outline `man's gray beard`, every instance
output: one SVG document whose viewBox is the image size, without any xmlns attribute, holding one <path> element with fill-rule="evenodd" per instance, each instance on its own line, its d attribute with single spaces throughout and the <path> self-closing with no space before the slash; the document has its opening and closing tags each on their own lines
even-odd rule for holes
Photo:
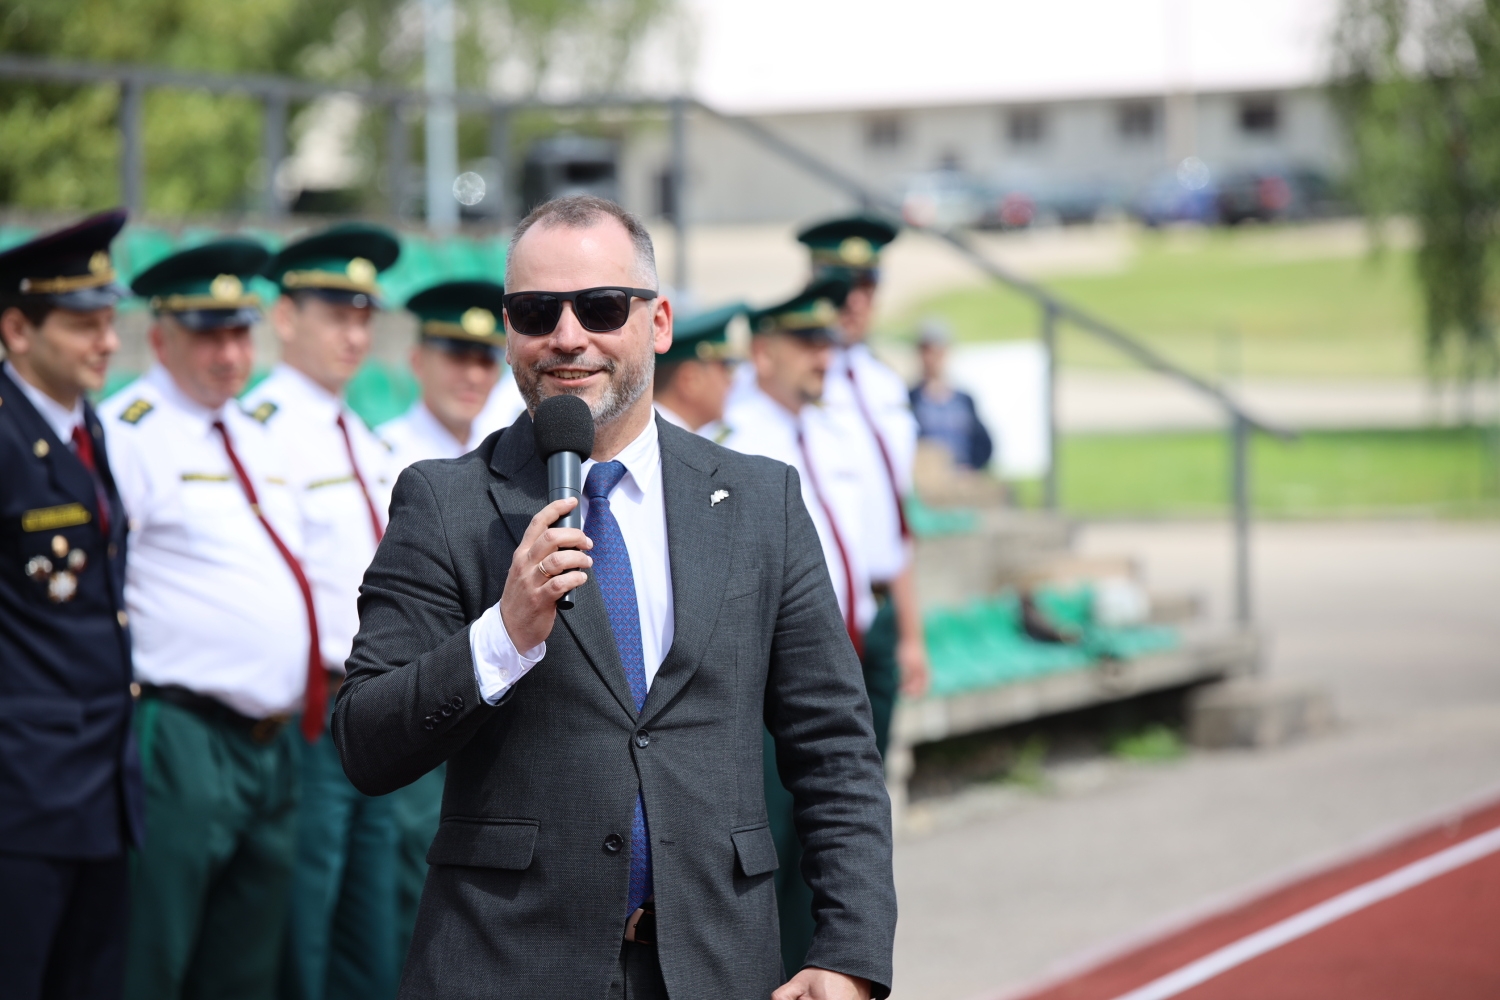
<svg viewBox="0 0 1500 1000">
<path fill-rule="evenodd" d="M 639 400 L 651 386 L 654 374 L 655 353 L 648 353 L 644 364 L 626 364 L 605 358 L 603 370 L 608 376 L 602 397 L 596 404 L 590 404 L 590 412 L 596 426 L 608 424 L 620 416 Z M 554 358 L 536 362 L 529 370 L 515 369 L 517 388 L 532 415 L 543 398 L 541 391 L 541 376 L 553 368 L 566 367 L 577 364 L 577 358 Z"/>
</svg>

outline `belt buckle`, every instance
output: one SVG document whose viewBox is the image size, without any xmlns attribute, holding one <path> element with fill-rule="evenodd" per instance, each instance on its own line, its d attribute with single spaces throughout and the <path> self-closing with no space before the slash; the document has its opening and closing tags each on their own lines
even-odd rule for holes
<svg viewBox="0 0 1500 1000">
<path fill-rule="evenodd" d="M 275 715 L 258 720 L 251 728 L 250 733 L 252 740 L 259 744 L 271 743 L 278 735 L 289 719 L 287 715 Z"/>
<path fill-rule="evenodd" d="M 639 945 L 656 945 L 656 918 L 653 900 L 648 900 L 632 913 L 627 921 L 624 940 Z"/>
</svg>

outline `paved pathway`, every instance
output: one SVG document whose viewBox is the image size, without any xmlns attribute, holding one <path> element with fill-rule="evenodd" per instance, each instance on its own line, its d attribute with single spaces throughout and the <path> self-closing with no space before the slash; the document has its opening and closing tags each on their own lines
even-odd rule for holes
<svg viewBox="0 0 1500 1000">
<path fill-rule="evenodd" d="M 1500 524 L 1354 523 L 1260 526 L 1256 543 L 1258 608 L 1272 638 L 1269 669 L 1278 675 L 1323 683 L 1332 690 L 1343 722 L 1335 735 L 1273 751 L 1194 753 L 1176 764 L 1127 766 L 1104 762 L 1059 774 L 1053 794 L 981 791 L 937 814 L 936 832 L 905 838 L 897 847 L 897 875 L 901 904 L 896 976 L 898 997 L 942 1000 L 997 995 L 1080 953 L 1139 932 L 1154 923 L 1500 784 Z M 1201 590 L 1215 614 L 1228 607 L 1229 545 L 1227 527 L 1214 523 L 1094 526 L 1084 531 L 1083 548 L 1091 552 L 1134 552 L 1144 557 L 1150 583 L 1161 588 Z"/>
</svg>

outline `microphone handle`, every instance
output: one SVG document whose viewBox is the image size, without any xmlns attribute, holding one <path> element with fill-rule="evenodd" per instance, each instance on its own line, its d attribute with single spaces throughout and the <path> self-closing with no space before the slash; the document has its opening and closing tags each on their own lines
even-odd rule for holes
<svg viewBox="0 0 1500 1000">
<path fill-rule="evenodd" d="M 579 454 L 563 451 L 552 454 L 547 460 L 548 480 L 548 503 L 568 497 L 581 498 L 582 485 L 581 460 Z M 581 503 L 554 523 L 554 527 L 582 529 Z M 561 610 L 571 610 L 574 606 L 570 591 L 558 598 L 557 607 Z"/>
</svg>

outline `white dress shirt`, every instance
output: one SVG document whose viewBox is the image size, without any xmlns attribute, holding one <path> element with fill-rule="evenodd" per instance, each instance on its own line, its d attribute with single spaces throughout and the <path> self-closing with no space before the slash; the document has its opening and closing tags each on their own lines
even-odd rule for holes
<svg viewBox="0 0 1500 1000">
<path fill-rule="evenodd" d="M 823 407 L 808 405 L 796 417 L 753 383 L 734 393 L 723 422 L 730 429 L 723 446 L 744 453 L 769 457 L 792 466 L 798 471 L 803 501 L 817 531 L 841 612 L 847 617 L 852 599 L 854 623 L 861 632 L 869 627 L 876 613 L 869 577 L 859 541 L 865 533 L 862 474 L 847 443 L 847 434 Z M 810 471 L 798 443 L 799 424 L 804 434 L 808 454 L 817 467 Z M 838 541 L 842 541 L 849 560 L 849 574 L 845 572 Z M 854 593 L 851 597 L 847 580 L 854 580 Z M 837 538 L 829 516 L 837 520 Z"/>
<path fill-rule="evenodd" d="M 454 459 L 472 450 L 488 435 L 480 434 L 477 422 L 473 425 L 468 439 L 461 442 L 440 422 L 423 401 L 419 401 L 406 413 L 377 427 L 374 433 L 391 448 L 391 470 L 396 473 L 417 461 L 433 459 Z"/>
<path fill-rule="evenodd" d="M 3 364 L 4 371 L 16 384 L 53 431 L 61 442 L 71 446 L 74 429 L 84 423 L 84 403 L 81 395 L 70 410 L 22 377 L 7 359 Z"/>
<path fill-rule="evenodd" d="M 526 407 L 511 370 L 507 368 L 490 394 L 483 409 L 475 419 L 473 433 L 476 445 L 494 431 L 510 426 Z"/>
<path fill-rule="evenodd" d="M 217 699 L 241 714 L 257 718 L 300 709 L 307 678 L 309 636 L 305 606 L 298 583 L 251 507 L 213 423 L 222 419 L 256 492 L 262 510 L 294 554 L 302 549 L 297 508 L 263 427 L 245 415 L 233 400 L 218 410 L 209 410 L 187 397 L 160 365 L 101 404 L 100 413 L 109 437 L 111 467 L 129 519 L 130 530 L 125 592 L 137 680 L 160 685 L 178 685 Z"/>
<path fill-rule="evenodd" d="M 654 420 L 615 457 L 628 471 L 610 495 L 610 506 L 629 554 L 640 619 L 644 673 L 648 690 L 671 646 L 675 630 L 675 620 L 658 431 Z M 493 705 L 546 654 L 546 642 L 524 652 L 518 651 L 506 630 L 497 605 L 488 609 L 471 627 L 470 642 L 479 689 L 485 700 Z M 583 523 L 587 531 L 590 501 L 585 495 L 580 501 Z M 584 482 L 596 462 L 590 458 L 581 465 Z"/>
<path fill-rule="evenodd" d="M 900 377 L 872 354 L 868 347 L 860 343 L 836 351 L 825 380 L 824 405 L 833 418 L 845 427 L 845 446 L 853 455 L 866 485 L 862 489 L 864 531 L 858 542 L 873 581 L 887 583 L 900 574 L 910 557 L 910 548 L 901 535 L 897 502 L 881 443 L 895 473 L 897 489 L 903 497 L 910 491 L 917 436 L 916 421 L 910 410 L 908 393 Z M 880 436 L 879 443 L 872 434 L 871 422 Z M 858 385 L 848 376 L 851 366 Z"/>
<path fill-rule="evenodd" d="M 264 414 L 264 426 L 283 457 L 300 513 L 305 547 L 304 569 L 313 589 L 318 618 L 320 643 L 326 668 L 342 673 L 359 625 L 357 606 L 358 591 L 377 544 L 369 506 L 351 467 L 349 448 L 336 422 L 342 414 L 358 466 L 383 531 L 393 477 L 390 467 L 390 451 L 341 400 L 296 369 L 281 364 L 245 398 L 243 406 L 250 415 Z"/>
</svg>

